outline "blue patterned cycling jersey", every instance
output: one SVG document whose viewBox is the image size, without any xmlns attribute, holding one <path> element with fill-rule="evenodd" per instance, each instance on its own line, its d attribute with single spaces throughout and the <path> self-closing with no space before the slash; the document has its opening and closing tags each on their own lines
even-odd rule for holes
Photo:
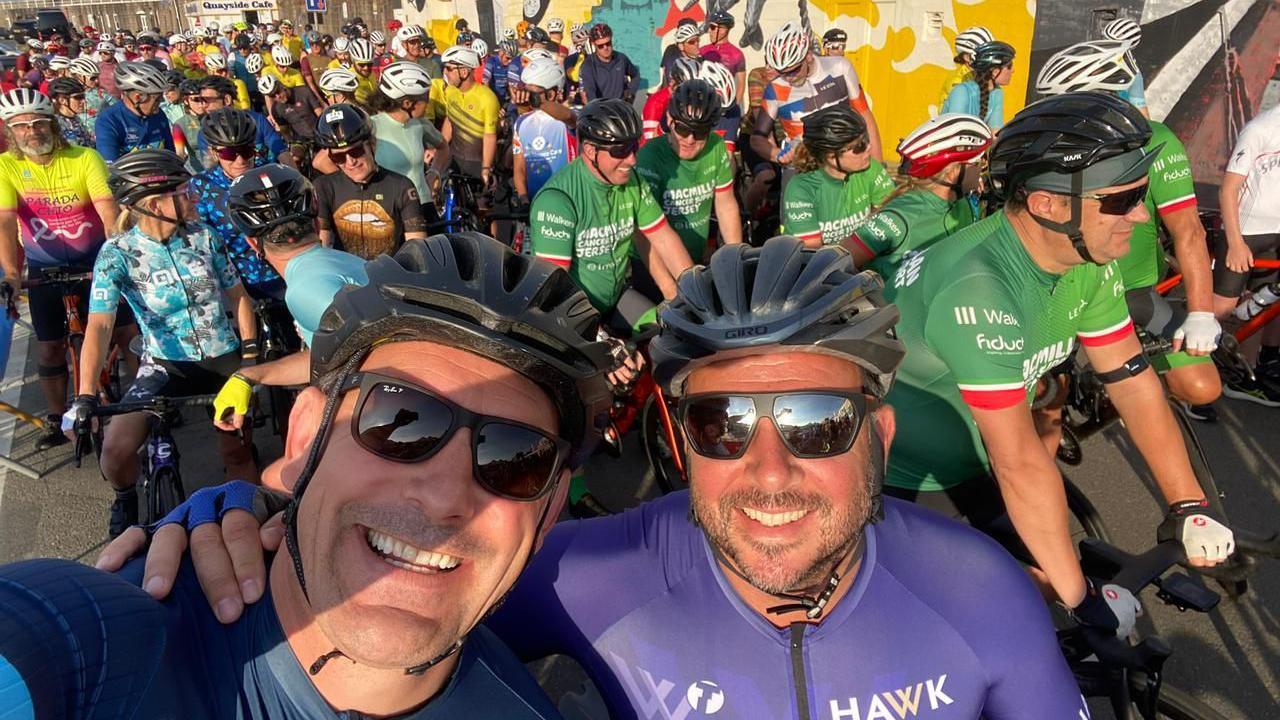
<svg viewBox="0 0 1280 720">
<path fill-rule="evenodd" d="M 196 199 L 196 209 L 201 219 L 220 239 L 245 285 L 256 295 L 274 294 L 276 290 L 283 288 L 283 279 L 248 243 L 243 236 L 232 224 L 227 211 L 227 201 L 232 180 L 218 165 L 193 177 L 190 183 L 190 192 Z"/>
<path fill-rule="evenodd" d="M 133 310 L 146 343 L 146 352 L 150 357 L 173 361 L 200 361 L 234 352 L 238 347 L 238 340 L 228 320 L 223 292 L 239 284 L 221 241 L 204 225 L 190 225 L 162 243 L 151 238 L 136 228 L 108 239 L 99 252 L 95 265 L 89 309 L 90 313 L 115 312 L 122 296 Z"/>
</svg>

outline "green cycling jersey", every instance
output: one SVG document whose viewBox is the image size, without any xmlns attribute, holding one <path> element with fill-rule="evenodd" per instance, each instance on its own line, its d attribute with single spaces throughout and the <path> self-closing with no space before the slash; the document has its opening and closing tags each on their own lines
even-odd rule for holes
<svg viewBox="0 0 1280 720">
<path fill-rule="evenodd" d="M 1150 287 L 1158 282 L 1165 269 L 1164 257 L 1157 234 L 1161 216 L 1189 207 L 1194 209 L 1197 205 L 1191 168 L 1184 145 L 1166 125 L 1152 120 L 1153 135 L 1146 146 L 1147 150 L 1163 145 L 1148 173 L 1149 183 L 1145 204 L 1151 219 L 1134 227 L 1130 240 L 1130 252 L 1117 261 L 1127 290 Z"/>
<path fill-rule="evenodd" d="M 1077 337 L 1085 346 L 1103 346 L 1133 335 L 1118 266 L 1084 263 L 1059 276 L 1045 271 L 1034 262 L 1001 211 L 907 258 L 892 279 L 901 316 L 897 330 L 908 351 L 887 400 L 898 417 L 886 482 L 896 487 L 934 492 L 991 472 L 989 462 L 970 408 L 998 410 L 1030 401 L 1038 378 L 1069 357 Z"/>
<path fill-rule="evenodd" d="M 825 245 L 839 244 L 850 238 L 858 226 L 870 215 L 872 208 L 882 202 L 894 189 L 894 184 L 884 166 L 872 158 L 867 169 L 851 174 L 842 180 L 833 177 L 821 168 L 798 175 L 787 182 L 783 195 L 782 223 L 785 232 L 807 241 L 818 239 Z"/>
<path fill-rule="evenodd" d="M 868 266 L 887 279 L 893 279 L 899 266 L 908 255 L 923 250 L 943 238 L 977 221 L 976 210 L 966 197 L 948 201 L 927 190 L 916 188 L 890 199 L 884 206 L 856 228 L 854 236 L 874 258 Z M 892 287 L 887 287 L 886 298 L 892 300 Z"/>
<path fill-rule="evenodd" d="M 716 194 L 720 192 L 732 192 L 734 179 L 732 165 L 723 139 L 712 132 L 701 152 L 690 160 L 681 160 L 667 137 L 659 137 L 645 144 L 637 154 L 636 171 L 661 205 L 663 212 L 685 245 L 693 262 L 698 263 L 707 255 L 710 224 Z M 633 246 L 632 256 L 638 256 Z"/>
</svg>

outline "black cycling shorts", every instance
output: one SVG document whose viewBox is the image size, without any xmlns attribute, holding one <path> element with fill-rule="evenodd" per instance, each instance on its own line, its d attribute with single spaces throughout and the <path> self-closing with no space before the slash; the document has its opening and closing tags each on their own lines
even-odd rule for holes
<svg viewBox="0 0 1280 720">
<path fill-rule="evenodd" d="M 151 359 L 140 367 L 135 380 L 122 399 L 122 403 L 143 402 L 159 396 L 176 398 L 197 395 L 216 394 L 230 376 L 239 370 L 242 364 L 241 354 L 237 351 L 203 361 L 172 361 L 160 359 Z"/>
<path fill-rule="evenodd" d="M 1214 244 L 1213 290 L 1215 294 L 1224 297 L 1239 298 L 1248 286 L 1251 278 L 1261 280 L 1275 272 L 1266 270 L 1240 273 L 1231 270 L 1226 266 L 1227 248 L 1225 233 L 1217 233 Z M 1280 233 L 1271 233 L 1258 235 L 1244 235 L 1244 240 L 1255 258 L 1275 258 L 1280 247 Z"/>
<path fill-rule="evenodd" d="M 34 333 L 38 341 L 47 342 L 59 341 L 66 338 L 68 333 L 65 308 L 63 302 L 64 292 L 78 294 L 80 318 L 87 323 L 91 281 L 85 280 L 70 286 L 55 284 L 34 286 L 28 289 L 28 300 Z M 115 316 L 115 327 L 120 328 L 136 324 L 135 317 L 127 302 L 121 301 Z M 38 280 L 41 276 L 39 269 L 31 269 L 29 277 Z"/>
<path fill-rule="evenodd" d="M 1156 292 L 1154 286 L 1127 291 L 1126 299 L 1130 315 L 1136 326 L 1141 327 L 1156 336 L 1171 340 L 1176 330 L 1182 326 L 1188 315 L 1182 306 L 1169 303 L 1165 297 Z"/>
</svg>

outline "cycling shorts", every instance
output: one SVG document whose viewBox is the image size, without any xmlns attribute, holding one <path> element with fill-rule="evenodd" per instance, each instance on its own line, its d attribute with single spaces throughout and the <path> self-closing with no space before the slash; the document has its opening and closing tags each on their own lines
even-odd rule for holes
<svg viewBox="0 0 1280 720">
<path fill-rule="evenodd" d="M 90 280 L 84 280 L 71 287 L 57 284 L 35 286 L 28 289 L 28 301 L 34 333 L 39 342 L 53 342 L 65 339 L 68 333 L 65 309 L 63 303 L 64 292 L 78 295 L 80 317 L 87 322 L 89 313 Z M 132 310 L 126 302 L 121 302 L 116 311 L 114 327 L 121 328 L 137 324 Z M 39 270 L 31 270 L 31 276 L 34 280 L 39 277 Z"/>
<path fill-rule="evenodd" d="M 1176 330 L 1184 324 L 1188 313 L 1181 304 L 1172 304 L 1152 287 L 1132 289 L 1125 294 L 1131 317 L 1136 327 L 1143 329 L 1155 336 L 1172 340 Z M 1211 362 L 1211 356 L 1193 356 L 1181 351 L 1165 353 L 1158 357 L 1149 358 L 1156 370 L 1162 373 L 1174 368 Z"/>
<path fill-rule="evenodd" d="M 230 376 L 239 370 L 242 364 L 239 352 L 231 352 L 218 357 L 196 362 L 150 359 L 140 367 L 135 380 L 122 399 L 122 403 L 147 401 L 159 396 L 176 398 L 197 395 L 216 394 Z"/>
<path fill-rule="evenodd" d="M 627 338 L 641 331 L 644 326 L 656 323 L 657 304 L 633 288 L 627 288 L 619 298 L 614 308 L 607 313 L 605 319 L 606 329 L 616 337 Z"/>
<path fill-rule="evenodd" d="M 1274 271 L 1236 272 L 1231 270 L 1226 266 L 1227 248 L 1227 241 L 1224 233 L 1218 233 L 1214 243 L 1213 289 L 1215 294 L 1223 297 L 1238 298 L 1248 286 L 1251 278 L 1260 279 L 1270 275 Z M 1280 247 L 1280 232 L 1257 235 L 1244 235 L 1244 240 L 1255 258 L 1275 258 Z"/>
</svg>

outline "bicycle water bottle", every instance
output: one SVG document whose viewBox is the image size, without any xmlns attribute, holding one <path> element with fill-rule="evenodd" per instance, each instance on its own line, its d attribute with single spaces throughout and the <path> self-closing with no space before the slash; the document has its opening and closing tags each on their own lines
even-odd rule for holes
<svg viewBox="0 0 1280 720">
<path fill-rule="evenodd" d="M 1280 299 L 1280 283 L 1272 283 L 1256 292 L 1246 301 L 1237 306 L 1234 313 L 1239 320 L 1246 321 L 1258 315 L 1266 308 Z"/>
</svg>

